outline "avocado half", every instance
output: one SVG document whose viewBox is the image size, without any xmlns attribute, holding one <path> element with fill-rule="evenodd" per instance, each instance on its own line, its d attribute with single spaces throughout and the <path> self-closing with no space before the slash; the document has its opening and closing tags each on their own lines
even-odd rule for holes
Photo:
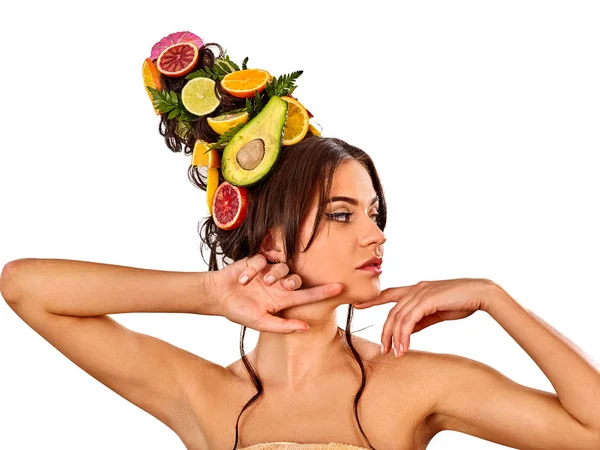
<svg viewBox="0 0 600 450">
<path fill-rule="evenodd" d="M 272 170 L 277 160 L 281 149 L 285 124 L 287 117 L 288 103 L 277 96 L 273 96 L 259 113 L 235 134 L 224 149 L 221 158 L 221 171 L 225 180 L 235 186 L 251 186 L 256 184 Z"/>
</svg>

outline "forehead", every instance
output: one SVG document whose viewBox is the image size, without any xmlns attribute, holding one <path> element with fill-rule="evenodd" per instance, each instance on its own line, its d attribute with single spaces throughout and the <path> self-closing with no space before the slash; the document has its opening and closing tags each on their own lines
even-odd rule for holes
<svg viewBox="0 0 600 450">
<path fill-rule="evenodd" d="M 356 198 L 362 202 L 364 199 L 371 200 L 375 193 L 370 175 L 365 167 L 355 160 L 347 160 L 340 164 L 334 173 L 331 189 L 331 197 L 336 196 L 347 196 Z"/>
</svg>

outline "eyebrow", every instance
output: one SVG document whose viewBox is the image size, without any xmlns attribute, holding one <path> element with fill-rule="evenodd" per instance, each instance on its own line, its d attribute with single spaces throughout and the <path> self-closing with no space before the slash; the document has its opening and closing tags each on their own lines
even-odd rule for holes
<svg viewBox="0 0 600 450">
<path fill-rule="evenodd" d="M 350 197 L 342 196 L 335 196 L 329 199 L 330 202 L 342 201 L 347 202 L 355 206 L 357 206 L 359 202 L 355 199 Z M 372 205 L 378 201 L 379 201 L 379 198 L 377 194 L 376 194 L 371 201 L 371 205 Z"/>
</svg>

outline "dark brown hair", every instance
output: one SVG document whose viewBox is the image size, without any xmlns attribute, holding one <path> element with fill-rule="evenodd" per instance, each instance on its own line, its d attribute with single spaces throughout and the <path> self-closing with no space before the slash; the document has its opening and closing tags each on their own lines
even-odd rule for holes
<svg viewBox="0 0 600 450">
<path fill-rule="evenodd" d="M 379 197 L 377 224 L 381 230 L 385 229 L 387 213 L 386 202 L 380 179 L 370 156 L 362 150 L 340 139 L 313 135 L 309 132 L 303 140 L 296 144 L 282 147 L 273 169 L 257 185 L 247 188 L 249 193 L 247 216 L 239 228 L 232 230 L 222 230 L 216 226 L 212 216 L 206 217 L 199 232 L 202 243 L 199 249 L 205 262 L 203 247 L 209 247 L 208 271 L 215 271 L 230 263 L 258 253 L 262 242 L 270 229 L 281 228 L 285 246 L 285 261 L 292 273 L 296 273 L 297 240 L 302 221 L 309 213 L 314 199 L 318 196 L 318 209 L 311 237 L 303 252 L 309 249 L 318 232 L 325 213 L 335 170 L 343 161 L 356 160 L 369 172 L 375 191 Z M 212 136 L 201 123 L 194 123 L 187 138 L 182 138 L 177 132 L 177 119 L 168 119 L 163 113 L 159 130 L 171 150 L 190 154 L 196 138 L 213 143 L 219 136 Z M 354 400 L 354 411 L 360 431 L 369 444 L 373 448 L 365 434 L 358 418 L 357 405 L 366 384 L 365 369 L 362 359 L 352 343 L 350 328 L 355 307 L 349 305 L 345 332 L 346 342 L 361 371 L 362 381 Z M 240 338 L 240 349 L 242 360 L 258 392 L 243 407 L 236 421 L 236 437 L 233 449 L 237 447 L 239 421 L 242 413 L 259 398 L 263 391 L 261 380 L 245 354 L 243 343 L 247 327 L 242 326 Z M 206 191 L 207 183 L 206 166 L 189 166 L 188 177 L 198 189 Z M 217 255 L 221 255 L 221 266 L 217 260 Z M 219 170 L 220 183 L 224 181 Z M 210 116 L 223 113 L 216 111 Z M 197 122 L 206 122 L 204 117 Z M 217 92 L 219 96 L 228 94 Z"/>
</svg>

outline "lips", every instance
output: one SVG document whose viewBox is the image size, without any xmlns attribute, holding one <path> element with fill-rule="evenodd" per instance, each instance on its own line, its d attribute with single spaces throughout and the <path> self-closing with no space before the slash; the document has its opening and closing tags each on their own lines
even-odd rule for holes
<svg viewBox="0 0 600 450">
<path fill-rule="evenodd" d="M 382 263 L 383 262 L 381 257 L 373 257 L 365 262 L 359 267 L 356 269 L 360 269 L 367 266 L 371 266 L 369 265 L 380 267 Z"/>
</svg>

